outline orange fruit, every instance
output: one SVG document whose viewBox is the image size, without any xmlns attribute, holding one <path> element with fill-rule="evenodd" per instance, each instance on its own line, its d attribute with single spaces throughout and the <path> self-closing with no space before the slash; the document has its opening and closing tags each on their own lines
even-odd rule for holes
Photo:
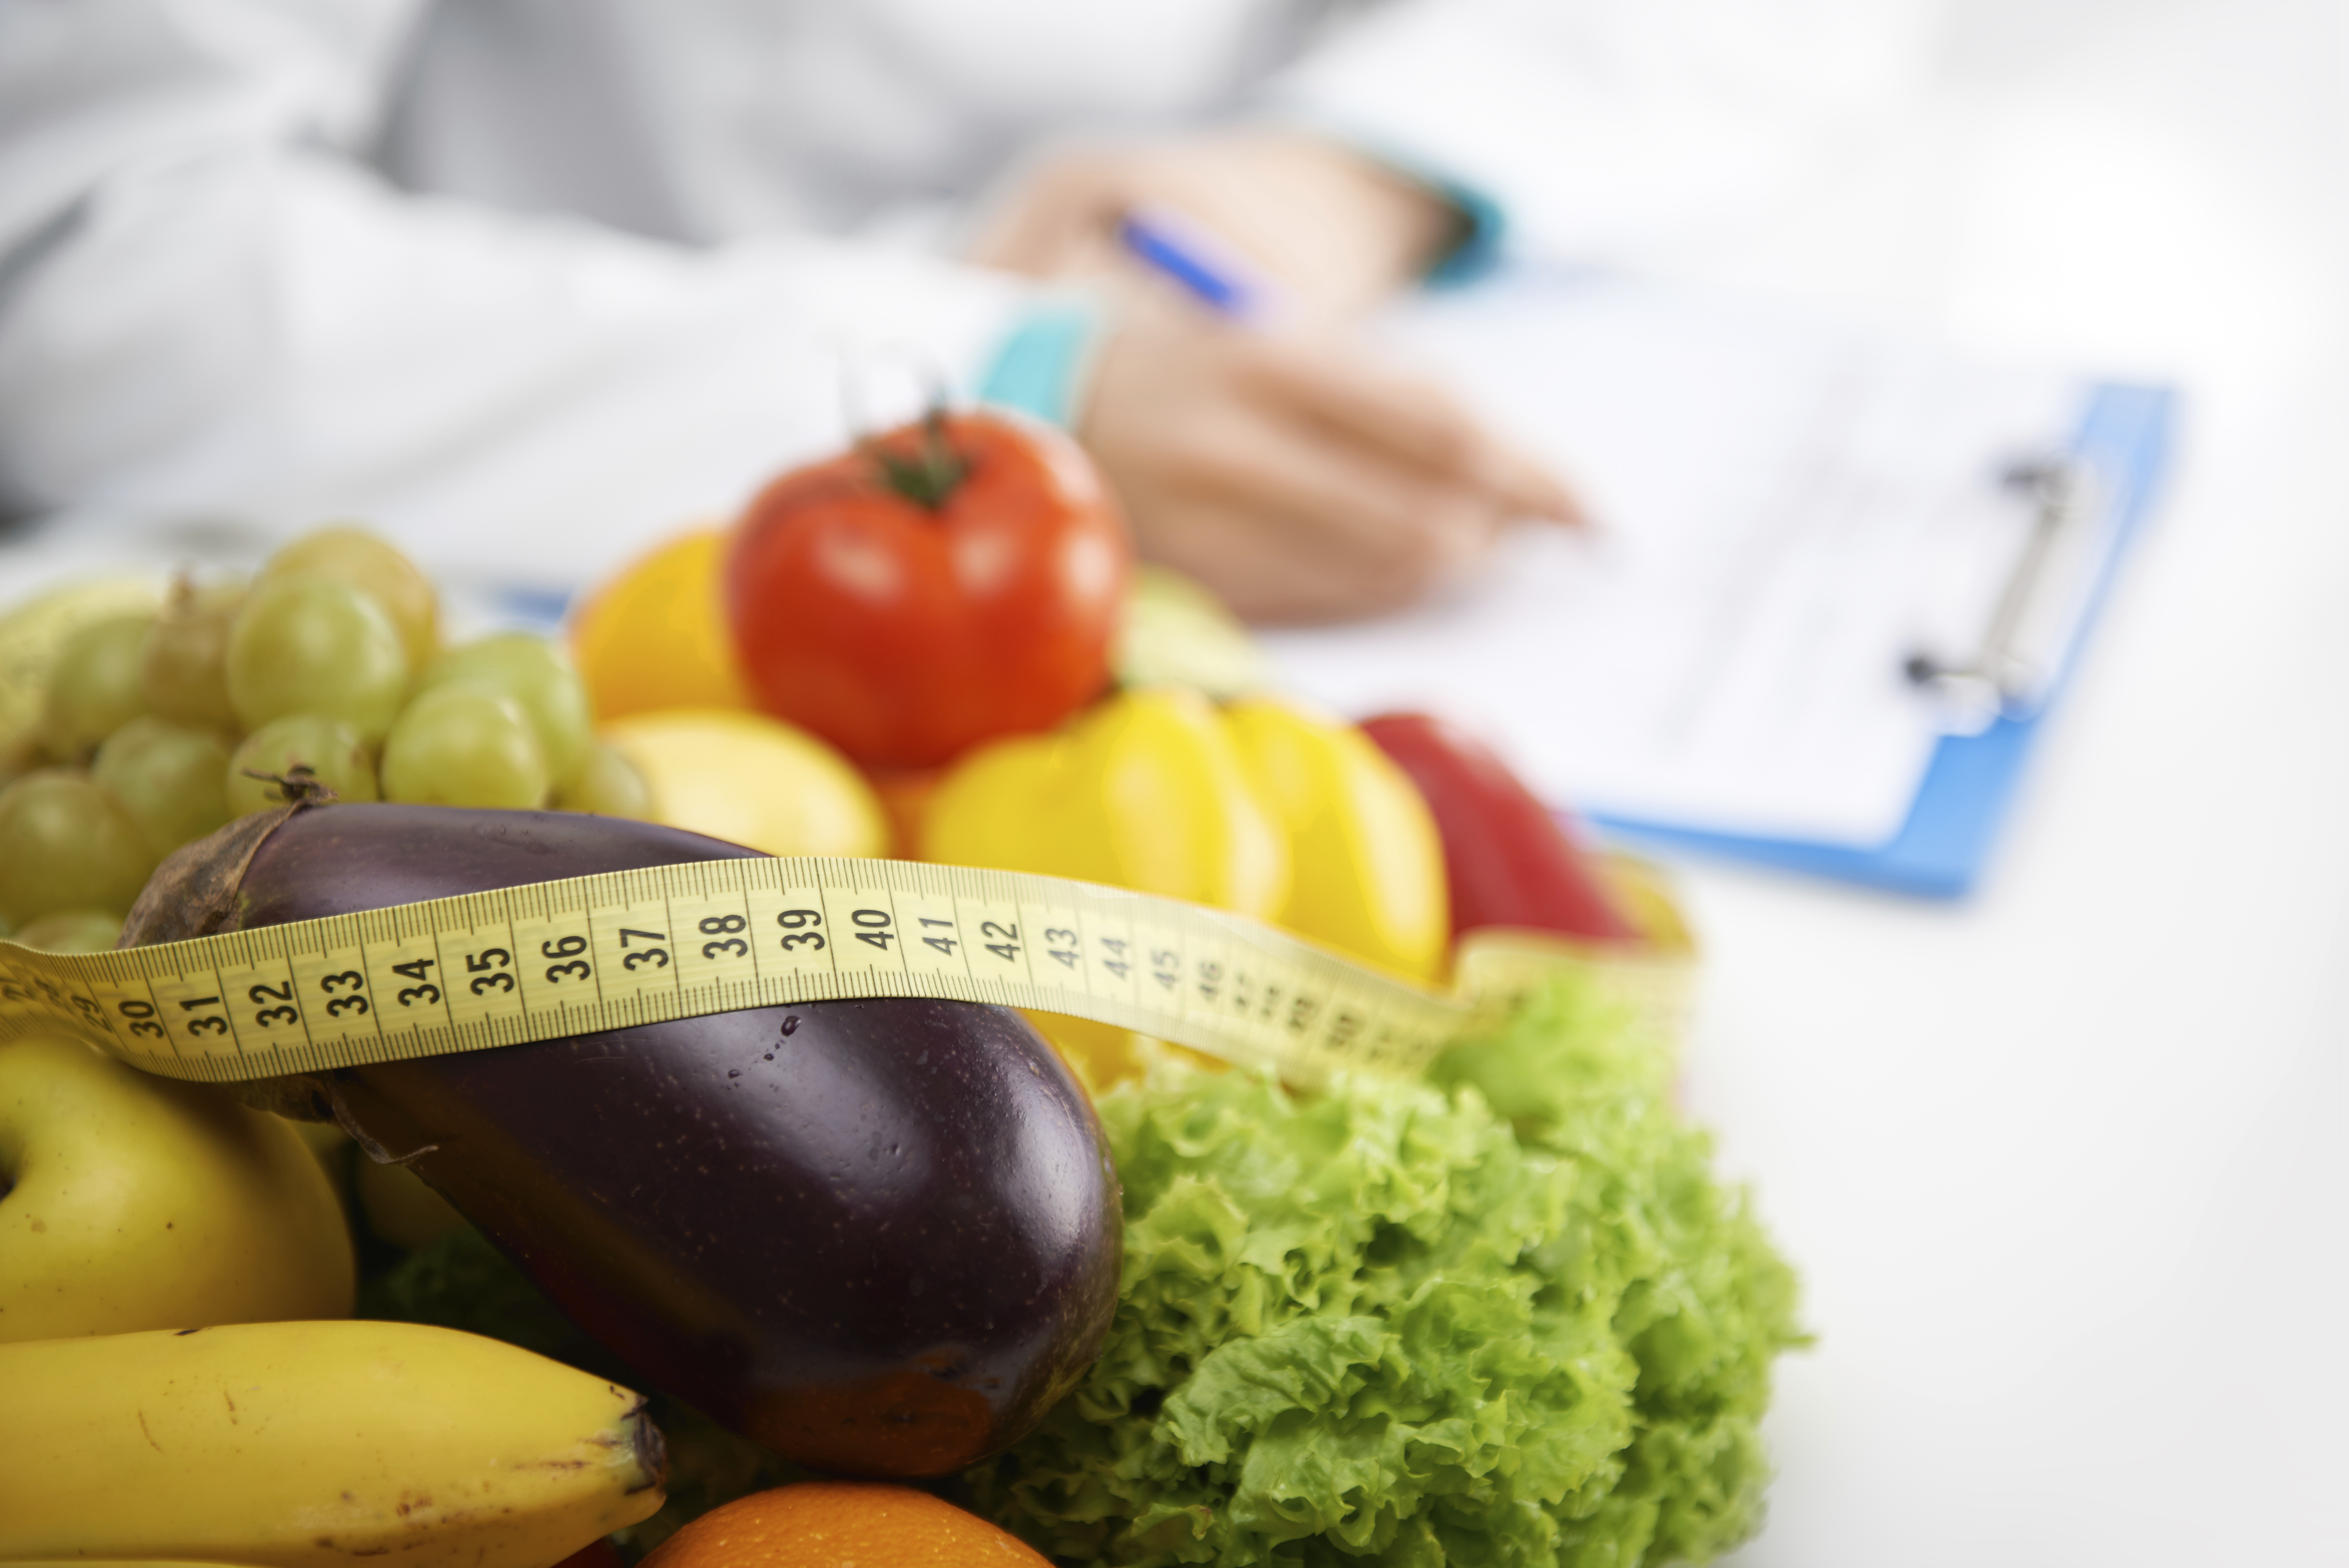
<svg viewBox="0 0 2349 1568">
<path fill-rule="evenodd" d="M 923 824 L 930 799 L 946 775 L 946 768 L 916 769 L 867 769 L 864 776 L 881 802 L 892 830 L 892 854 L 900 859 L 918 859 Z"/>
<path fill-rule="evenodd" d="M 872 1482 L 817 1481 L 783 1486 L 740 1499 L 690 1522 L 647 1558 L 640 1568 L 957 1568 L 999 1564 L 1008 1568 L 1050 1568 L 1046 1558 L 1000 1528 L 927 1494 L 904 1486 Z"/>
<path fill-rule="evenodd" d="M 599 720 L 668 708 L 747 708 L 753 706 L 740 671 L 720 593 L 720 577 L 729 531 L 703 527 L 679 535 L 635 562 L 593 593 L 573 617 L 570 636 L 574 656 Z"/>
</svg>

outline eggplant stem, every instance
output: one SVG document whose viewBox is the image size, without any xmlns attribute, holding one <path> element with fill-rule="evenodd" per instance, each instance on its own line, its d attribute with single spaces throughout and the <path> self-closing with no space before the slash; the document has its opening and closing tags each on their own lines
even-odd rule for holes
<svg viewBox="0 0 2349 1568">
<path fill-rule="evenodd" d="M 339 801 L 339 795 L 306 764 L 296 764 L 283 774 L 275 774 L 250 769 L 242 770 L 244 777 L 276 785 L 280 798 L 287 804 L 319 805 Z"/>
</svg>

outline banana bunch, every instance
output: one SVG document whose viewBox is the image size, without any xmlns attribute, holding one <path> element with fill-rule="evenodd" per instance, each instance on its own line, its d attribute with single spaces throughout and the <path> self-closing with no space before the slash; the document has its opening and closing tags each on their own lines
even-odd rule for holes
<svg viewBox="0 0 2349 1568">
<path fill-rule="evenodd" d="M 386 1321 L 247 1324 L 0 1346 L 0 1381 L 9 1418 L 0 1422 L 0 1564 L 48 1561 L 239 1563 L 257 1568 L 347 1568 L 351 1559 L 387 1554 L 404 1568 L 545 1568 L 612 1531 L 651 1515 L 664 1501 L 665 1443 L 634 1393 L 502 1342 L 440 1328 Z"/>
</svg>

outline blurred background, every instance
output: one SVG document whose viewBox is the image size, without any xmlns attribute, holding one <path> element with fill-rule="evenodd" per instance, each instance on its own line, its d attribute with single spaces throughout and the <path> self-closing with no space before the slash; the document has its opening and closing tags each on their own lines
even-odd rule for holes
<svg viewBox="0 0 2349 1568">
<path fill-rule="evenodd" d="M 1674 868 L 1708 956 L 1687 1095 L 1804 1276 L 1817 1346 L 1782 1364 L 1772 1522 L 1740 1565 L 2349 1562 L 2333 1498 L 2348 1459 L 2349 1350 L 2339 1329 L 2349 1271 L 2349 5 L 2324 0 L 1799 0 L 1769 6 L 1557 7 L 1628 72 L 1570 158 L 1502 117 L 1457 146 L 1499 148 L 1543 255 L 1792 302 L 1984 354 L 2178 387 L 2185 413 L 2165 492 L 2039 745 L 1990 877 L 1963 903 L 1929 905 L 1691 860 Z M 25 94 L 0 119 L 0 600 L 122 560 L 257 561 L 274 541 L 332 513 L 378 521 L 492 619 L 553 615 L 567 595 L 685 520 L 729 513 L 764 474 L 842 439 L 835 364 L 782 374 L 777 355 L 836 340 L 874 283 L 856 253 L 819 263 L 833 313 L 791 316 L 763 295 L 758 237 L 770 225 L 864 238 L 916 271 L 972 239 L 1034 142 L 1026 113 L 1060 86 L 974 11 L 924 72 L 995 84 L 958 129 L 860 88 L 854 112 L 902 133 L 815 159 L 842 180 L 781 205 L 701 170 L 677 208 L 619 204 L 594 215 L 659 242 L 721 244 L 688 287 L 670 253 L 631 240 L 563 284 L 602 325 L 556 357 L 467 360 L 480 320 L 389 346 L 367 340 L 368 313 L 468 285 L 434 257 L 348 246 L 375 198 L 350 198 L 269 254 L 343 242 L 349 273 L 213 273 L 129 231 L 120 253 L 68 300 L 45 265 L 73 235 L 42 228 L 37 190 L 65 157 Z M 1092 82 L 1073 115 L 1158 108 L 1179 120 L 1199 90 L 1144 23 L 1074 7 L 1133 76 Z M 382 157 L 411 181 L 461 167 L 478 186 L 433 209 L 460 250 L 509 201 L 493 167 L 403 122 Z M 222 325 L 242 310 L 329 349 L 331 375 L 241 402 L 255 366 Z M 958 376 L 1001 319 L 983 286 L 872 334 L 888 355 L 914 330 Z M 518 263 L 482 308 L 509 326 L 545 302 L 548 274 Z M 590 121 L 553 139 L 631 191 Z M 1404 76 L 1370 74 L 1406 122 L 1434 110 Z M 5 45 L 38 41 L 38 5 L 12 0 Z M 1276 55 L 1295 42 L 1233 26 L 1226 37 Z M 529 242 L 571 244 L 568 218 Z"/>
<path fill-rule="evenodd" d="M 1789 1364 L 1773 1430 L 1782 1472 L 1771 1528 L 1740 1563 L 2339 1562 L 2343 1535 L 2323 1501 L 2345 1449 L 2327 1415 L 2349 1387 L 2333 1317 L 2344 1288 L 2345 1084 L 2349 733 L 2329 676 L 2349 653 L 2341 435 L 2349 398 L 2344 348 L 2344 8 L 2331 4 L 1961 4 L 1950 9 L 1934 79 L 1899 134 L 1854 154 L 1839 182 L 1755 233 L 1735 271 L 1892 316 L 1928 316 L 1971 341 L 2157 375 L 2186 390 L 2185 436 L 2167 498 L 2044 742 L 1991 880 L 1963 909 L 1925 910 L 1705 870 L 1691 876 L 1715 965 L 1691 1084 L 1700 1110 L 1806 1267 L 1819 1349 Z"/>
</svg>

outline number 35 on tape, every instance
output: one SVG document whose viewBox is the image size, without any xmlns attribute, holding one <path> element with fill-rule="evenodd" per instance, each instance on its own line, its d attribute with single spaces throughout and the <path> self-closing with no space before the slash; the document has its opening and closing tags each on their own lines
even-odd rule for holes
<svg viewBox="0 0 2349 1568">
<path fill-rule="evenodd" d="M 176 1078 L 243 1080 L 549 1039 L 756 1006 L 854 998 L 914 996 L 996 1004 L 1067 1015 L 1134 1030 L 1309 1084 L 1338 1068 L 1415 1072 L 1453 1040 L 1495 1027 L 1542 973 L 1578 964 L 1653 1016 L 1676 1011 L 1686 967 L 1680 960 L 1613 958 L 1517 934 L 1474 937 L 1457 954 L 1457 990 L 1433 994 L 1350 962 L 1246 917 L 1154 896 L 1056 878 L 891 861 L 781 858 L 714 861 L 543 882 L 95 955 L 47 954 L 0 942 L 0 1037 L 67 1032 L 142 1068 Z"/>
</svg>

